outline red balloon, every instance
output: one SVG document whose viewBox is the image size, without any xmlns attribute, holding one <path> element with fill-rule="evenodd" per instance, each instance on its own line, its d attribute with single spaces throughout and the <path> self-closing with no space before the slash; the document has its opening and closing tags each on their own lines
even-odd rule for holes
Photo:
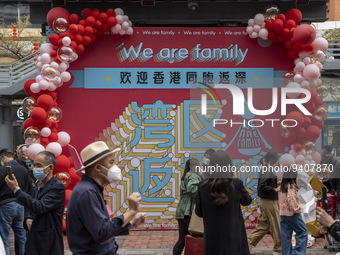
<svg viewBox="0 0 340 255">
<path fill-rule="evenodd" d="M 47 111 L 53 106 L 54 101 L 52 97 L 49 95 L 46 94 L 39 96 L 37 100 L 37 106 L 42 108 Z"/>
<path fill-rule="evenodd" d="M 292 59 L 296 59 L 298 56 L 298 52 L 297 52 L 294 50 L 289 50 L 288 52 L 288 56 Z"/>
<path fill-rule="evenodd" d="M 44 127 L 51 127 L 52 123 L 52 121 L 51 120 L 47 118 L 44 123 Z"/>
<path fill-rule="evenodd" d="M 79 24 L 78 25 L 78 34 L 82 35 L 84 33 L 84 29 L 85 30 L 83 25 Z"/>
<path fill-rule="evenodd" d="M 286 18 L 284 14 L 280 14 L 276 16 L 276 19 L 281 19 L 284 23 L 286 20 Z"/>
<path fill-rule="evenodd" d="M 47 117 L 47 113 L 46 112 L 43 108 L 39 107 L 35 107 L 31 112 L 31 116 L 32 120 L 38 123 L 41 123 L 45 121 Z"/>
<path fill-rule="evenodd" d="M 294 20 L 296 24 L 300 23 L 302 19 L 302 14 L 300 10 L 296 9 L 290 9 L 286 14 L 286 16 L 287 20 L 292 19 L 290 20 Z"/>
<path fill-rule="evenodd" d="M 80 181 L 80 177 L 76 172 L 74 168 L 70 168 L 68 172 L 68 174 L 69 174 L 71 178 L 71 183 L 70 181 L 69 187 L 73 187 Z"/>
<path fill-rule="evenodd" d="M 67 205 L 72 192 L 72 190 L 68 189 L 66 189 L 65 192 L 65 205 Z"/>
<path fill-rule="evenodd" d="M 83 36 L 82 36 L 78 34 L 74 36 L 76 37 L 74 39 L 75 43 L 79 44 L 82 43 L 83 39 Z"/>
<path fill-rule="evenodd" d="M 52 132 L 50 136 L 48 138 L 50 142 L 57 142 L 58 138 L 58 134 L 54 132 Z"/>
<path fill-rule="evenodd" d="M 107 22 L 108 18 L 108 14 L 104 12 L 101 12 L 99 16 L 99 20 L 103 22 Z"/>
<path fill-rule="evenodd" d="M 83 53 L 84 51 L 84 45 L 82 44 L 80 44 L 76 47 L 78 48 L 75 48 L 76 53 L 79 54 Z"/>
<path fill-rule="evenodd" d="M 70 162 L 70 167 L 73 168 L 74 166 L 73 162 L 72 157 L 68 157 L 68 158 Z"/>
<path fill-rule="evenodd" d="M 86 35 L 84 35 L 83 38 L 83 44 L 85 45 L 89 45 L 91 42 L 91 37 Z"/>
<path fill-rule="evenodd" d="M 85 21 L 86 26 L 94 26 L 96 22 L 96 19 L 92 16 L 90 16 L 86 18 Z"/>
<path fill-rule="evenodd" d="M 301 137 L 305 136 L 306 130 L 305 128 L 301 127 L 297 128 L 295 128 L 295 130 L 297 137 Z"/>
<path fill-rule="evenodd" d="M 269 32 L 268 36 L 268 40 L 269 38 L 273 43 L 274 41 L 274 43 L 278 41 L 278 39 L 275 33 L 273 32 Z"/>
<path fill-rule="evenodd" d="M 29 79 L 25 81 L 24 86 L 24 91 L 27 92 L 25 93 L 29 95 L 33 95 L 36 93 L 33 93 L 30 89 L 31 84 L 36 82 L 35 79 Z"/>
<path fill-rule="evenodd" d="M 71 14 L 68 19 L 69 21 L 69 23 L 74 24 L 78 23 L 79 19 L 78 15 L 76 14 Z"/>
<path fill-rule="evenodd" d="M 74 41 L 72 41 L 70 45 L 73 49 L 76 49 L 77 47 L 77 43 Z M 79 34 L 79 36 L 80 36 L 80 35 Z"/>
<path fill-rule="evenodd" d="M 290 30 L 288 28 L 284 28 L 282 31 L 282 35 L 286 37 L 288 39 L 290 34 Z"/>
<path fill-rule="evenodd" d="M 58 126 L 58 123 L 54 121 L 51 122 L 51 127 L 49 128 L 53 129 L 56 128 L 57 130 Z"/>
<path fill-rule="evenodd" d="M 313 116 L 312 115 L 311 120 L 312 125 L 314 125 L 320 128 L 321 130 L 324 126 L 324 121 L 316 118 Z"/>
<path fill-rule="evenodd" d="M 293 43 L 289 40 L 285 42 L 285 46 L 286 48 L 291 50 L 291 49 L 295 48 L 294 47 Z"/>
<path fill-rule="evenodd" d="M 82 14 L 85 18 L 91 15 L 92 11 L 90 8 L 85 8 L 82 12 Z"/>
<path fill-rule="evenodd" d="M 305 128 L 306 128 L 311 125 L 311 119 L 308 117 L 304 117 L 304 121 L 302 126 Z"/>
<path fill-rule="evenodd" d="M 77 23 L 79 24 L 85 26 L 85 20 L 81 20 Z"/>
<path fill-rule="evenodd" d="M 92 34 L 91 37 L 91 42 L 95 42 L 97 38 L 98 37 L 94 34 Z"/>
<path fill-rule="evenodd" d="M 59 18 L 63 18 L 67 20 L 70 15 L 68 11 L 66 9 L 59 7 L 54 7 L 56 8 L 52 8 L 47 14 L 47 22 L 50 27 L 52 27 L 52 25 L 55 19 Z"/>
<path fill-rule="evenodd" d="M 294 32 L 296 28 L 296 27 L 292 28 L 290 30 L 290 38 L 293 38 Z"/>
<path fill-rule="evenodd" d="M 109 17 L 107 21 L 107 24 L 111 27 L 115 26 L 117 23 L 117 21 L 115 17 Z"/>
<path fill-rule="evenodd" d="M 98 29 L 96 33 L 98 36 L 103 36 L 104 35 L 104 31 L 100 29 Z"/>
<path fill-rule="evenodd" d="M 316 90 L 314 89 L 310 89 L 312 88 L 308 89 L 311 95 L 311 97 L 310 101 L 316 102 L 314 101 L 318 98 L 318 94 Z"/>
<path fill-rule="evenodd" d="M 315 125 L 310 125 L 306 130 L 306 138 L 309 140 L 314 141 L 319 137 L 321 132 L 319 127 Z"/>
<path fill-rule="evenodd" d="M 61 155 L 56 158 L 56 163 L 55 168 L 57 171 L 58 172 L 68 172 L 68 170 L 70 166 L 70 162 L 68 158 L 64 155 Z"/>
<path fill-rule="evenodd" d="M 99 19 L 100 11 L 98 9 L 94 9 L 91 13 L 91 17 L 92 15 L 97 21 Z"/>
<path fill-rule="evenodd" d="M 50 53 L 51 58 L 53 58 L 57 57 L 57 51 L 55 50 L 51 50 Z"/>
<path fill-rule="evenodd" d="M 36 122 L 31 119 L 32 118 L 28 118 L 24 121 L 23 126 L 23 127 L 26 131 L 26 129 L 31 126 L 36 126 Z"/>
<path fill-rule="evenodd" d="M 58 35 L 54 33 L 50 35 L 49 38 L 49 42 L 55 46 L 59 45 L 58 44 L 59 39 L 60 39 L 59 35 Z"/>
<path fill-rule="evenodd" d="M 49 139 L 46 137 L 41 137 L 40 140 L 40 144 L 44 146 L 45 148 L 49 143 Z"/>
<path fill-rule="evenodd" d="M 102 23 L 100 20 L 96 20 L 95 25 L 96 28 L 99 29 L 101 28 L 103 24 Z"/>
<path fill-rule="evenodd" d="M 304 47 L 300 45 L 296 44 L 294 46 L 294 50 L 298 52 L 299 52 L 303 51 Z"/>
<path fill-rule="evenodd" d="M 287 114 L 286 119 L 291 119 L 296 120 L 297 124 L 295 128 L 297 128 L 301 126 L 302 126 L 303 122 L 304 122 L 304 118 L 303 114 L 299 111 L 292 111 Z"/>
<path fill-rule="evenodd" d="M 94 33 L 94 29 L 90 26 L 86 26 L 84 32 L 86 35 L 92 35 Z"/>
<path fill-rule="evenodd" d="M 273 23 L 272 21 L 267 21 L 265 25 L 265 28 L 269 31 L 273 31 L 274 30 Z"/>
<path fill-rule="evenodd" d="M 108 14 L 108 16 L 112 17 L 110 16 L 115 17 L 116 15 L 115 10 L 113 9 L 109 9 L 107 11 L 106 9 L 106 13 Z"/>
<path fill-rule="evenodd" d="M 286 21 L 285 26 L 286 28 L 291 29 L 296 27 L 296 22 L 294 20 L 290 19 Z"/>
<path fill-rule="evenodd" d="M 54 91 L 52 91 L 48 93 L 53 99 L 56 99 L 57 95 L 58 94 Z"/>
<path fill-rule="evenodd" d="M 299 143 L 295 143 L 294 146 L 295 151 L 297 151 L 297 152 L 301 150 L 302 149 L 302 145 Z"/>
<path fill-rule="evenodd" d="M 280 19 L 276 19 L 273 24 L 273 28 L 276 30 L 282 30 L 283 28 L 283 21 Z"/>
<path fill-rule="evenodd" d="M 308 24 L 304 24 L 297 26 L 297 27 L 294 32 L 293 37 L 294 40 L 296 44 L 303 46 L 310 44 L 313 42 L 316 36 L 316 32 L 314 28 Z"/>
<path fill-rule="evenodd" d="M 68 31 L 73 34 L 76 34 L 78 31 L 78 25 L 76 24 L 72 24 L 69 26 L 69 30 Z"/>
<path fill-rule="evenodd" d="M 105 33 L 106 32 L 110 31 L 110 26 L 108 24 L 104 23 L 103 24 L 102 29 Z"/>
<path fill-rule="evenodd" d="M 314 50 L 314 45 L 312 44 L 310 44 L 304 47 L 304 51 L 309 52 L 315 51 Z"/>
<path fill-rule="evenodd" d="M 62 220 L 62 230 L 63 232 L 66 231 L 66 227 L 67 225 L 65 220 Z"/>
</svg>

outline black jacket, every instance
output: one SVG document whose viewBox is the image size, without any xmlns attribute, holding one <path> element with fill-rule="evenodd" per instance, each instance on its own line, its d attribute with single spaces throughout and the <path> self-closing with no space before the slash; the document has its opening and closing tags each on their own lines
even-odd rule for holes
<svg viewBox="0 0 340 255">
<path fill-rule="evenodd" d="M 274 200 L 278 200 L 278 192 L 277 192 L 273 189 L 277 188 L 277 178 L 275 174 L 270 172 L 266 172 L 258 181 L 258 196 L 261 198 L 269 199 Z"/>
<path fill-rule="evenodd" d="M 10 202 L 14 202 L 16 201 L 16 197 L 12 190 L 9 188 L 5 181 L 5 177 L 7 176 L 6 166 L 11 166 L 12 168 L 12 172 L 15 176 L 18 182 L 20 188 L 27 193 L 30 193 L 32 190 L 32 181 L 28 173 L 27 169 L 16 161 L 15 160 L 11 160 L 6 164 L 5 165 L 0 167 L 0 205 L 3 204 Z"/>
<path fill-rule="evenodd" d="M 328 229 L 328 231 L 334 239 L 338 242 L 340 242 L 340 222 L 336 221 L 338 222 L 333 223 Z"/>
<path fill-rule="evenodd" d="M 35 189 L 32 197 L 20 189 L 16 193 L 18 203 L 22 204 L 31 216 L 28 217 L 33 219 L 31 229 L 28 233 L 25 250 L 26 250 L 26 255 L 63 255 L 64 251 L 62 231 L 62 216 L 64 211 L 65 189 L 63 184 L 53 176 L 39 191 L 39 187 Z"/>
<path fill-rule="evenodd" d="M 249 250 L 243 216 L 241 210 L 240 205 L 247 206 L 252 202 L 252 198 L 244 187 L 243 182 L 239 179 L 234 178 L 233 181 L 229 199 L 224 205 L 218 206 L 213 203 L 213 198 L 211 195 L 211 185 L 208 183 L 203 183 L 199 186 L 196 199 L 196 215 L 203 218 L 204 226 L 204 255 L 250 255 Z"/>
</svg>

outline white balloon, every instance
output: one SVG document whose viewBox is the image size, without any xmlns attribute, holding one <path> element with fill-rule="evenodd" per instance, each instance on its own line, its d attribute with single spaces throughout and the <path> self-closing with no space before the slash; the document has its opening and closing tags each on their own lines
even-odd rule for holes
<svg viewBox="0 0 340 255">
<path fill-rule="evenodd" d="M 254 32 L 253 32 L 250 37 L 253 38 L 257 38 L 258 37 L 258 33 Z"/>
<path fill-rule="evenodd" d="M 58 141 L 57 141 L 61 146 L 65 146 L 69 144 L 71 139 L 69 134 L 67 132 L 61 131 L 63 132 L 59 132 L 58 135 Z"/>
<path fill-rule="evenodd" d="M 41 134 L 43 137 L 47 137 L 51 135 L 51 129 L 47 127 L 45 127 L 41 129 Z"/>
<path fill-rule="evenodd" d="M 133 34 L 133 29 L 134 28 L 130 27 L 126 30 L 126 34 L 131 35 Z"/>
<path fill-rule="evenodd" d="M 61 77 L 62 82 L 68 82 L 71 78 L 71 74 L 69 72 L 65 71 L 66 72 L 62 72 L 60 75 L 60 79 Z"/>
<path fill-rule="evenodd" d="M 302 59 L 300 58 L 296 58 L 294 61 L 295 66 L 297 63 L 302 61 Z"/>
<path fill-rule="evenodd" d="M 59 68 L 59 64 L 55 62 L 51 62 L 50 66 L 55 69 L 58 70 Z"/>
<path fill-rule="evenodd" d="M 39 93 L 41 89 L 39 83 L 32 83 L 30 87 L 30 90 L 34 93 Z"/>
<path fill-rule="evenodd" d="M 62 150 L 62 148 L 60 144 L 56 142 L 53 142 L 49 143 L 46 147 L 46 151 L 48 151 L 54 154 L 56 156 L 54 157 L 58 157 L 61 154 Z"/>
<path fill-rule="evenodd" d="M 120 24 L 124 21 L 124 19 L 122 15 L 117 15 L 116 18 L 117 23 Z"/>
<path fill-rule="evenodd" d="M 50 82 L 49 85 L 48 89 L 49 91 L 53 91 L 57 89 L 55 88 L 57 88 L 55 84 Z"/>
<path fill-rule="evenodd" d="M 262 25 L 264 22 L 264 15 L 260 13 L 259 13 L 257 14 L 256 14 L 254 18 L 255 24 L 260 25 Z"/>
<path fill-rule="evenodd" d="M 54 46 L 50 43 L 45 43 L 41 44 L 40 48 L 40 52 L 43 54 L 44 53 L 50 53 L 53 49 Z"/>
<path fill-rule="evenodd" d="M 124 15 L 124 11 L 120 8 L 116 8 L 115 11 L 116 15 Z"/>
<path fill-rule="evenodd" d="M 51 62 L 51 58 L 49 53 L 43 53 L 41 56 L 41 62 L 44 64 L 49 64 Z"/>
<path fill-rule="evenodd" d="M 268 30 L 264 28 L 262 28 L 259 32 L 259 37 L 260 37 L 265 40 L 268 38 Z"/>
<path fill-rule="evenodd" d="M 123 15 L 123 19 L 124 21 L 128 21 L 129 19 L 130 18 L 126 15 Z"/>
<path fill-rule="evenodd" d="M 67 64 L 65 62 L 61 62 L 59 65 L 59 71 L 62 72 L 66 71 L 68 68 Z"/>
<path fill-rule="evenodd" d="M 257 33 L 261 30 L 261 26 L 257 25 L 253 25 L 255 26 L 252 28 L 254 28 L 254 32 L 258 32 Z"/>
<path fill-rule="evenodd" d="M 255 20 L 253 19 L 249 19 L 248 22 L 248 26 L 254 26 L 255 24 Z"/>
<path fill-rule="evenodd" d="M 48 89 L 49 85 L 49 82 L 46 80 L 41 80 L 39 83 L 40 88 L 41 90 L 45 90 Z"/>
<path fill-rule="evenodd" d="M 297 74 L 296 74 L 293 79 L 294 81 L 295 82 L 300 83 L 305 79 L 301 76 L 303 75 Z"/>
<path fill-rule="evenodd" d="M 304 69 L 306 65 L 305 66 L 304 62 L 301 61 L 301 62 L 296 63 L 296 66 L 295 67 L 297 71 L 302 72 Z"/>
<path fill-rule="evenodd" d="M 44 146 L 38 143 L 33 143 L 35 144 L 32 144 L 28 147 L 27 152 L 28 157 L 32 160 L 35 160 L 38 153 L 42 152 L 40 151 L 45 151 L 45 150 Z"/>
<path fill-rule="evenodd" d="M 129 25 L 127 21 L 124 21 L 121 26 L 122 26 L 122 29 L 127 30 L 129 27 Z"/>
<path fill-rule="evenodd" d="M 68 46 L 71 44 L 71 39 L 70 38 L 66 36 L 67 37 L 62 38 L 62 41 L 63 45 Z"/>
<path fill-rule="evenodd" d="M 246 31 L 249 35 L 254 32 L 254 30 L 253 26 L 248 26 L 246 29 Z"/>
<path fill-rule="evenodd" d="M 126 31 L 122 29 L 119 33 L 121 35 L 127 34 L 126 33 Z"/>
<path fill-rule="evenodd" d="M 36 66 L 39 71 L 42 70 L 42 65 L 43 65 L 41 61 L 37 61 L 39 62 L 36 62 Z"/>
<path fill-rule="evenodd" d="M 303 59 L 303 63 L 306 65 L 310 64 L 311 62 L 311 58 L 310 57 L 306 57 Z"/>
<path fill-rule="evenodd" d="M 298 83 L 294 82 L 290 82 L 286 87 L 291 88 L 301 88 L 301 85 Z M 287 97 L 291 98 L 295 99 L 293 98 L 297 98 L 299 97 L 301 93 L 287 93 Z"/>
<path fill-rule="evenodd" d="M 38 81 L 38 83 L 42 80 L 44 80 L 44 77 L 41 75 L 37 75 L 35 79 L 37 83 Z"/>
<path fill-rule="evenodd" d="M 302 51 L 304 52 L 300 52 L 299 55 L 299 57 L 302 59 L 308 56 L 308 52 Z"/>
<path fill-rule="evenodd" d="M 301 82 L 301 87 L 304 88 L 309 88 L 309 81 L 305 80 Z"/>
</svg>

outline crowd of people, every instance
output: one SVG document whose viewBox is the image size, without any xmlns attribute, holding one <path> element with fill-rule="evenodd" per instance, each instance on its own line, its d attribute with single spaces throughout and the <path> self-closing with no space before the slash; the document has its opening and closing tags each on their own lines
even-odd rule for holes
<svg viewBox="0 0 340 255">
<path fill-rule="evenodd" d="M 306 254 L 308 232 L 301 215 L 301 208 L 298 194 L 297 175 L 296 171 L 287 171 L 280 180 L 272 171 L 260 175 L 258 181 L 258 190 L 260 213 L 257 224 L 248 237 L 247 236 L 240 205 L 247 206 L 253 201 L 242 181 L 234 176 L 233 172 L 215 172 L 206 177 L 196 170 L 202 165 L 209 166 L 232 166 L 232 160 L 226 152 L 210 149 L 205 152 L 202 162 L 194 158 L 187 160 L 181 177 L 180 190 L 180 199 L 176 212 L 176 218 L 178 222 L 178 240 L 173 249 L 173 255 L 180 255 L 185 247 L 185 240 L 193 211 L 199 217 L 203 218 L 204 232 L 204 246 L 202 254 L 207 255 L 215 254 L 248 255 L 269 230 L 274 241 L 273 254 L 298 255 Z M 0 151 L 0 215 L 2 220 L 0 224 L 0 253 L 10 255 L 9 232 L 12 227 L 15 237 L 16 254 L 34 255 L 39 254 L 59 255 L 64 254 L 62 223 L 64 211 L 65 187 L 53 174 L 56 161 L 55 155 L 47 151 L 41 151 L 33 161 L 30 169 L 9 150 L 5 149 Z M 117 217 L 110 217 L 103 193 L 104 186 L 122 179 L 121 169 L 115 164 L 115 150 L 111 150 L 104 142 L 94 142 L 85 147 L 80 154 L 84 167 L 78 170 L 84 171 L 81 180 L 75 187 L 69 200 L 67 211 L 67 237 L 70 250 L 74 254 L 117 254 L 118 246 L 115 236 L 129 234 L 129 230 L 145 222 L 146 214 L 140 212 L 139 204 L 142 196 L 136 192 L 127 197 L 129 208 L 124 214 Z M 322 209 L 317 207 L 317 217 L 321 233 L 329 232 L 336 240 L 340 241 L 340 224 Z M 268 152 L 258 163 L 263 166 L 273 166 L 278 164 L 278 153 Z M 292 247 L 292 232 L 295 231 L 296 245 Z M 336 182 L 325 183 L 337 191 Z M 6 170 L 10 165 L 12 174 Z M 330 159 L 323 155 L 324 162 Z M 329 148 L 325 147 L 325 155 Z"/>
</svg>

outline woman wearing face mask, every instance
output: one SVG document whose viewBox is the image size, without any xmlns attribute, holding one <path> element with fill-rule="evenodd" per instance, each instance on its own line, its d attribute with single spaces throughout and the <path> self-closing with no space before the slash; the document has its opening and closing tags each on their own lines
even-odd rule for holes
<svg viewBox="0 0 340 255">
<path fill-rule="evenodd" d="M 173 255 L 180 255 L 182 252 L 185 245 L 185 237 L 188 233 L 188 229 L 191 217 L 192 212 L 195 202 L 196 193 L 198 188 L 198 185 L 202 179 L 196 172 L 196 167 L 199 167 L 199 161 L 196 159 L 189 159 L 186 163 L 184 171 L 181 179 L 180 190 L 180 200 L 176 212 L 176 218 L 178 222 L 179 230 L 179 235 L 178 240 L 173 249 Z"/>
<path fill-rule="evenodd" d="M 69 247 L 73 254 L 88 254 L 115 255 L 118 249 L 118 246 L 115 240 L 115 236 L 127 234 L 132 226 L 137 226 L 145 221 L 145 214 L 138 214 L 139 210 L 140 194 L 136 192 L 129 196 L 128 201 L 129 209 L 122 215 L 111 219 L 107 210 L 104 199 L 103 194 L 104 185 L 118 181 L 122 179 L 122 174 L 120 168 L 114 164 L 115 158 L 114 153 L 120 149 L 110 150 L 105 142 L 99 141 L 90 144 L 81 151 L 80 155 L 84 165 L 85 173 L 82 177 L 81 181 L 76 185 L 69 200 L 67 215 L 67 235 Z"/>
<path fill-rule="evenodd" d="M 264 173 L 258 180 L 258 195 L 260 198 L 260 210 L 261 212 L 256 226 L 251 233 L 248 239 L 250 250 L 258 244 L 259 242 L 268 231 L 269 229 L 274 242 L 273 254 L 281 254 L 281 245 L 280 222 L 280 218 L 278 204 L 278 186 L 277 177 L 273 171 L 271 171 L 271 167 L 276 165 L 279 158 L 277 152 L 268 152 L 260 162 L 262 168 Z"/>
</svg>

